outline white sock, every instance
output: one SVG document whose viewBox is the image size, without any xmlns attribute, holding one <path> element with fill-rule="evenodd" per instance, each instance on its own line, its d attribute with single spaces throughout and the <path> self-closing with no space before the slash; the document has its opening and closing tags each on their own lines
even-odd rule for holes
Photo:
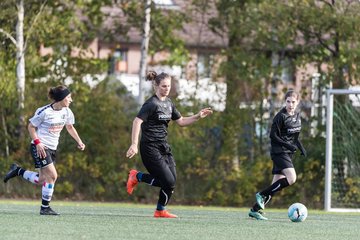
<svg viewBox="0 0 360 240">
<path fill-rule="evenodd" d="M 26 170 L 23 175 L 23 178 L 35 184 L 38 184 L 39 176 L 37 172 L 34 172 Z"/>
<path fill-rule="evenodd" d="M 44 182 L 43 186 L 42 187 L 42 206 L 44 207 L 48 207 L 52 197 L 54 190 L 54 184 Z"/>
</svg>

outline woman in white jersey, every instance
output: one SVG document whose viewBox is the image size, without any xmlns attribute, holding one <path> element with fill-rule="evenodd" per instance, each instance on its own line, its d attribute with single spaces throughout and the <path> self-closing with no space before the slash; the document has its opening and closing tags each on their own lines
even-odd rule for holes
<svg viewBox="0 0 360 240">
<path fill-rule="evenodd" d="M 5 183 L 10 179 L 17 176 L 21 176 L 28 181 L 42 186 L 42 203 L 40 211 L 40 215 L 59 215 L 57 212 L 53 211 L 49 205 L 54 191 L 54 187 L 57 177 L 57 172 L 54 164 L 56 159 L 56 152 L 59 141 L 60 133 L 64 126 L 77 143 L 80 150 L 84 150 L 85 146 L 73 125 L 75 122 L 74 115 L 69 106 L 72 101 L 71 94 L 68 88 L 64 86 L 58 86 L 50 89 L 48 95 L 53 102 L 37 109 L 33 117 L 29 120 L 28 129 L 31 139 L 32 139 L 30 149 L 31 154 L 34 160 L 35 167 L 40 172 L 35 172 L 23 169 L 15 163 L 11 165 L 10 169 L 4 178 Z"/>
</svg>

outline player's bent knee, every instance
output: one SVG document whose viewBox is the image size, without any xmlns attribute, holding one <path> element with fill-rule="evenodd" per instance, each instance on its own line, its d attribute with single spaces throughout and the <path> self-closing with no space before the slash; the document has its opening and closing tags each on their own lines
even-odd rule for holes
<svg viewBox="0 0 360 240">
<path fill-rule="evenodd" d="M 293 185 L 296 181 L 296 178 L 289 178 L 291 179 L 287 179 L 289 184 L 289 185 Z"/>
<path fill-rule="evenodd" d="M 170 180 L 168 181 L 164 184 L 165 186 L 164 187 L 168 189 L 174 189 L 176 184 L 176 181 L 174 180 Z"/>
</svg>

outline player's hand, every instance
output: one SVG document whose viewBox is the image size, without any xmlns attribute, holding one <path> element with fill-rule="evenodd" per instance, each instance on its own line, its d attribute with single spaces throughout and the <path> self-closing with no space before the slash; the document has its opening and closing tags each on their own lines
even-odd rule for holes
<svg viewBox="0 0 360 240">
<path fill-rule="evenodd" d="M 130 159 L 135 156 L 138 152 L 138 149 L 136 144 L 132 144 L 129 148 L 126 154 L 126 157 L 130 158 Z"/>
<path fill-rule="evenodd" d="M 77 148 L 81 150 L 82 152 L 85 148 L 85 144 L 82 142 L 78 143 L 78 144 Z"/>
<path fill-rule="evenodd" d="M 42 159 L 46 157 L 45 147 L 46 148 L 42 143 L 40 143 L 36 145 L 36 148 L 38 157 Z"/>
<path fill-rule="evenodd" d="M 199 118 L 203 118 L 207 117 L 207 116 L 212 114 L 213 112 L 211 108 L 209 107 L 207 108 L 203 108 L 205 109 L 200 110 L 198 114 Z"/>
</svg>

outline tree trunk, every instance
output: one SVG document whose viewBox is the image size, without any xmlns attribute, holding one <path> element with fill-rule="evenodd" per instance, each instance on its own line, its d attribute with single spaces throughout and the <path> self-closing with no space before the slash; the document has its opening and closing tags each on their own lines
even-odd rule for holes
<svg viewBox="0 0 360 240">
<path fill-rule="evenodd" d="M 16 27 L 16 41 L 17 45 L 16 58 L 16 73 L 17 81 L 18 101 L 19 117 L 20 125 L 21 130 L 25 122 L 23 112 L 24 108 L 25 94 L 25 70 L 24 47 L 24 1 L 22 0 L 18 0 L 17 3 L 18 15 L 18 19 Z M 18 133 L 24 132 L 20 130 L 20 132 Z"/>
<path fill-rule="evenodd" d="M 140 62 L 139 79 L 139 88 L 138 105 L 140 106 L 143 104 L 144 100 L 144 91 L 143 86 L 145 79 L 146 75 L 147 63 L 147 52 L 148 52 L 150 27 L 151 7 L 152 0 L 146 0 L 145 9 L 145 17 L 143 33 L 143 37 L 141 47 L 141 58 Z"/>
<path fill-rule="evenodd" d="M 233 73 L 236 72 L 231 69 L 237 69 L 237 62 L 233 58 L 232 54 L 227 55 L 227 61 L 231 67 L 226 71 L 225 75 L 227 87 L 226 98 L 226 105 L 222 124 L 224 133 L 222 143 L 223 141 L 223 149 L 227 152 L 226 155 L 230 157 L 232 168 L 238 170 L 239 168 L 239 164 L 238 139 L 240 132 L 240 125 L 243 123 L 239 123 L 239 106 L 240 102 L 239 95 L 239 86 L 241 82 L 240 77 L 236 74 Z M 238 42 L 238 38 L 233 35 L 229 35 L 229 49 L 234 48 Z"/>
<path fill-rule="evenodd" d="M 3 142 L 5 146 L 5 156 L 7 160 L 10 154 L 9 151 L 9 141 L 8 139 L 9 137 L 7 129 L 5 115 L 3 111 L 1 111 L 1 118 L 2 126 L 4 134 L 4 138 Z"/>
<path fill-rule="evenodd" d="M 270 98 L 269 117 L 268 129 L 268 133 L 270 133 L 273 118 L 274 118 L 276 111 L 276 106 L 278 94 L 277 86 L 278 86 L 279 77 L 278 72 L 280 67 L 280 63 L 281 61 L 280 57 L 277 53 L 273 52 L 272 51 L 271 59 L 272 63 L 271 65 L 273 70 L 272 75 L 270 81 L 270 85 L 271 89 Z"/>
</svg>

